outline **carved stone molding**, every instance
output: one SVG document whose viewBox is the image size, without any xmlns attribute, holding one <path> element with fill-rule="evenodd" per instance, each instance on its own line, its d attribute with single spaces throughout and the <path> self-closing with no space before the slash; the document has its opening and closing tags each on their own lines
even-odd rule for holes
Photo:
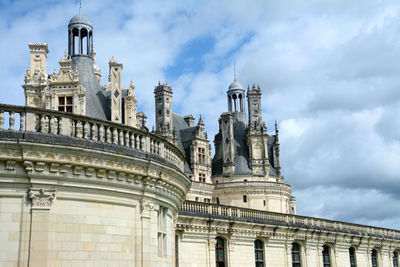
<svg viewBox="0 0 400 267">
<path fill-rule="evenodd" d="M 151 216 L 151 212 L 154 208 L 154 204 L 151 202 L 147 200 L 142 200 L 140 203 L 141 213 L 142 217 L 150 218 Z"/>
<path fill-rule="evenodd" d="M 29 192 L 29 198 L 31 199 L 32 203 L 31 209 L 34 210 L 50 210 L 53 200 L 55 197 L 56 190 L 54 189 L 31 188 Z"/>
</svg>

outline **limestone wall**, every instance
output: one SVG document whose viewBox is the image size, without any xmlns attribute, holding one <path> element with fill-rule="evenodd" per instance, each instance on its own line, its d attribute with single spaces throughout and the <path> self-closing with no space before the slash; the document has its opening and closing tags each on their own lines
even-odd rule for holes
<svg viewBox="0 0 400 267">
<path fill-rule="evenodd" d="M 215 266 L 216 258 L 216 238 L 221 236 L 225 241 L 225 261 L 229 267 L 255 266 L 255 239 L 261 240 L 263 244 L 264 266 L 292 267 L 292 247 L 294 242 L 300 246 L 300 253 L 301 266 L 312 267 L 323 267 L 322 251 L 324 245 L 328 247 L 331 267 L 350 267 L 349 247 L 353 247 L 355 251 L 355 257 L 358 267 L 372 267 L 371 260 L 371 253 L 374 248 L 377 252 L 378 267 L 393 267 L 393 252 L 399 257 L 400 249 L 400 231 L 367 226 L 358 225 L 300 216 L 242 209 L 235 207 L 228 207 L 187 201 L 181 208 L 177 223 L 179 266 L 206 267 Z"/>
</svg>

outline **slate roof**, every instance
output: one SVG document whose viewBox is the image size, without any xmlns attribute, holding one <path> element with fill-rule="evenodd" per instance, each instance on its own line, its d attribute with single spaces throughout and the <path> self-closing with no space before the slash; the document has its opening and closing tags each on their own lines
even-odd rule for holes
<svg viewBox="0 0 400 267">
<path fill-rule="evenodd" d="M 73 55 L 72 58 L 72 65 L 74 70 L 77 69 L 79 73 L 79 79 L 82 84 L 85 88 L 86 92 L 86 116 L 94 117 L 99 119 L 106 120 L 110 118 L 110 109 L 107 105 L 107 101 L 103 91 L 94 73 L 93 63 L 93 59 L 87 56 L 81 55 Z"/>
<path fill-rule="evenodd" d="M 192 171 L 188 162 L 190 162 L 190 147 L 191 141 L 195 134 L 196 130 L 196 127 L 189 127 L 188 125 L 183 118 L 183 117 L 178 114 L 174 113 L 173 112 L 172 117 L 174 130 L 176 131 L 177 139 L 177 144 L 178 146 L 185 154 L 186 159 L 184 167 L 184 172 L 186 173 L 193 174 L 193 171 Z M 194 131 L 194 135 L 193 134 Z"/>
</svg>

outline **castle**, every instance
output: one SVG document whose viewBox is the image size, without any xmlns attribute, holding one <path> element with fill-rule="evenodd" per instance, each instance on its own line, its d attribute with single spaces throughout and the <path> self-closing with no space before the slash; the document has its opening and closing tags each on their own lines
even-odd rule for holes
<svg viewBox="0 0 400 267">
<path fill-rule="evenodd" d="M 259 86 L 248 86 L 246 91 L 236 79 L 228 86 L 226 111 L 219 118 L 219 133 L 214 137 L 215 154 L 212 159 L 210 142 L 201 116 L 196 124 L 193 115 L 182 116 L 173 112 L 173 90 L 168 83 L 158 83 L 154 88 L 155 112 L 155 128 L 151 132 L 146 126 L 146 114 L 137 111 L 137 102 L 133 80 L 125 90 L 121 78 L 123 67 L 113 56 L 109 62 L 108 83 L 101 85 L 101 71 L 97 65 L 93 39 L 93 28 L 88 18 L 80 15 L 73 16 L 68 25 L 68 50 L 59 62 L 60 70 L 47 75 L 46 62 L 48 51 L 47 43 L 30 43 L 30 66 L 27 70 L 23 87 L 25 94 L 25 107 L 0 105 L 0 175 L 0 210 L 5 222 L 6 245 L 1 248 L 1 264 L 24 266 L 178 266 L 329 266 L 398 266 L 400 247 L 400 231 L 296 215 L 296 201 L 282 174 L 280 163 L 279 130 L 275 122 L 275 134 L 269 134 L 262 118 L 261 101 L 262 92 Z M 4 129 L 5 121 L 10 125 Z"/>
</svg>

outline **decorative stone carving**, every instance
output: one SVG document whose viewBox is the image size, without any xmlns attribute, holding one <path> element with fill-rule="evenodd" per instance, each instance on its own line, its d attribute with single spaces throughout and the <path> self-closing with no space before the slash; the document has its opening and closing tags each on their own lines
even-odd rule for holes
<svg viewBox="0 0 400 267">
<path fill-rule="evenodd" d="M 10 160 L 9 159 L 6 163 L 6 170 L 10 170 L 11 171 L 15 170 L 16 161 Z"/>
<path fill-rule="evenodd" d="M 49 210 L 53 201 L 55 197 L 56 190 L 54 189 L 41 189 L 31 188 L 29 192 L 29 198 L 31 199 L 32 203 L 31 209 L 34 210 Z"/>
<path fill-rule="evenodd" d="M 151 216 L 151 212 L 154 208 L 154 204 L 151 202 L 147 200 L 143 200 L 140 202 L 141 214 L 142 212 L 142 217 L 145 217 L 150 218 Z"/>
</svg>

